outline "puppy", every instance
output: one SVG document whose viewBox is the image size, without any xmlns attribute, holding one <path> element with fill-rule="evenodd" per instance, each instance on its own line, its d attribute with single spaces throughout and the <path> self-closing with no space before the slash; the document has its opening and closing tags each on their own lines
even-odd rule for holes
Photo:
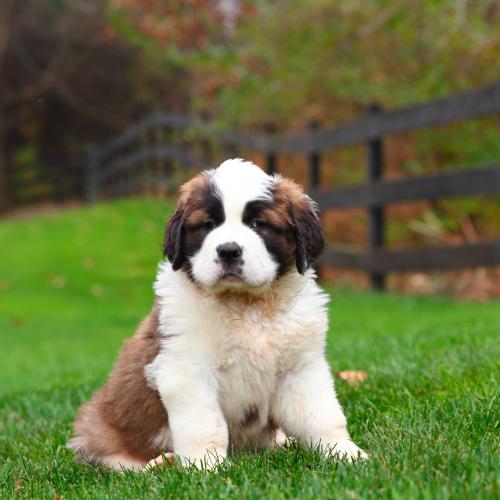
<svg viewBox="0 0 500 500">
<path fill-rule="evenodd" d="M 181 187 L 177 209 L 167 225 L 163 252 L 169 259 L 160 265 L 154 287 L 156 298 L 151 311 L 132 338 L 126 342 L 107 381 L 80 410 L 74 425 L 74 436 L 69 443 L 79 459 L 117 469 L 142 469 L 174 455 L 182 464 L 212 467 L 231 450 L 259 449 L 283 440 L 283 433 L 307 446 L 320 446 L 323 450 L 348 459 L 367 456 L 350 439 L 342 409 L 336 397 L 333 380 L 324 352 L 328 322 L 326 306 L 328 298 L 317 285 L 311 265 L 325 245 L 316 206 L 297 184 L 278 175 L 269 176 L 252 163 L 236 159 L 226 161 L 216 169 L 203 172 Z"/>
</svg>

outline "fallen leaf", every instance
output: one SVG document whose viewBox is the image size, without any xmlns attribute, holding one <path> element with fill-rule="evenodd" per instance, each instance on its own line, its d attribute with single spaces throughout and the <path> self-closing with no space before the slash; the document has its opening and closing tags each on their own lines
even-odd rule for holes
<svg viewBox="0 0 500 500">
<path fill-rule="evenodd" d="M 142 226 L 144 231 L 148 233 L 150 233 L 156 230 L 156 225 L 154 221 L 147 219 L 143 221 L 143 225 Z"/>
<path fill-rule="evenodd" d="M 66 279 L 62 276 L 54 276 L 52 280 L 52 285 L 56 288 L 62 288 L 64 287 L 66 283 Z"/>
<path fill-rule="evenodd" d="M 337 372 L 338 377 L 342 380 L 346 382 L 350 385 L 358 385 L 362 383 L 366 380 L 368 376 L 367 372 L 364 371 L 352 370 L 343 371 Z"/>
<path fill-rule="evenodd" d="M 20 317 L 11 317 L 10 320 L 11 325 L 17 327 L 23 326 L 25 323 L 26 322 L 24 318 Z"/>
<path fill-rule="evenodd" d="M 6 280 L 0 280 L 0 291 L 4 291 L 8 290 L 11 286 L 11 285 L 10 281 Z"/>
<path fill-rule="evenodd" d="M 95 266 L 95 260 L 91 257 L 86 257 L 83 261 L 83 266 L 85 269 L 90 270 L 94 268 Z"/>
<path fill-rule="evenodd" d="M 103 296 L 104 291 L 102 286 L 98 284 L 93 284 L 92 286 L 91 284 L 90 290 L 91 294 L 98 298 Z"/>
<path fill-rule="evenodd" d="M 17 494 L 20 494 L 22 490 L 22 481 L 20 477 L 16 477 L 16 490 Z"/>
</svg>

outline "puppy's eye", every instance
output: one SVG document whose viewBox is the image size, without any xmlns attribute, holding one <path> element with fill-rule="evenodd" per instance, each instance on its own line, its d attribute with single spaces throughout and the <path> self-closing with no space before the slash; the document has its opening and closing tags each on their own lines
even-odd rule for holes
<svg viewBox="0 0 500 500">
<path fill-rule="evenodd" d="M 211 230 L 215 228 L 215 221 L 211 219 L 207 219 L 202 223 L 202 227 L 207 230 Z"/>
<path fill-rule="evenodd" d="M 256 218 L 251 221 L 251 227 L 257 229 L 262 229 L 268 227 L 268 223 L 265 221 L 261 219 Z"/>
</svg>

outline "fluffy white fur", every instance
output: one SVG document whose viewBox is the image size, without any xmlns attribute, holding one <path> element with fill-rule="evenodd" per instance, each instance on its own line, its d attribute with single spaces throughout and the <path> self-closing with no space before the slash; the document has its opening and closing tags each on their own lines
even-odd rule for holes
<svg viewBox="0 0 500 500">
<path fill-rule="evenodd" d="M 315 283 L 312 270 L 304 274 L 292 273 L 281 280 L 273 297 L 276 302 L 269 305 L 278 313 L 270 320 L 261 305 L 242 310 L 240 301 L 220 300 L 210 294 L 200 295 L 184 274 L 172 271 L 170 264 L 164 263 L 160 268 L 155 286 L 160 306 L 160 329 L 164 334 L 160 355 L 145 369 L 149 383 L 158 390 L 169 414 L 171 445 L 183 463 L 212 464 L 227 454 L 229 428 L 238 424 L 238 419 L 247 408 L 255 406 L 259 409 L 259 423 L 250 428 L 247 442 L 259 447 L 269 444 L 271 437 L 266 426 L 268 414 L 290 436 L 307 445 L 321 445 L 326 449 L 350 458 L 365 454 L 350 440 L 346 427 L 346 420 L 336 397 L 332 375 L 324 356 L 325 338 L 327 327 L 326 296 Z"/>
<path fill-rule="evenodd" d="M 333 379 L 324 354 L 327 325 L 327 297 L 316 284 L 314 273 L 308 270 L 303 276 L 294 270 L 276 282 L 277 265 L 267 251 L 262 239 L 241 221 L 244 206 L 250 200 L 269 197 L 273 179 L 253 164 L 231 159 L 211 173 L 224 202 L 225 222 L 208 234 L 198 254 L 191 257 L 193 275 L 205 290 L 195 287 L 183 272 L 174 272 L 168 262 L 160 266 L 155 287 L 160 309 L 161 351 L 145 371 L 149 384 L 158 390 L 169 415 L 170 430 L 157 437 L 158 441 L 171 446 L 182 462 L 212 465 L 226 456 L 231 428 L 239 425 L 241 417 L 248 408 L 257 408 L 258 415 L 256 423 L 236 433 L 241 441 L 230 443 L 236 447 L 261 447 L 270 444 L 273 436 L 267 424 L 269 415 L 289 436 L 307 445 L 318 445 L 348 459 L 366 455 L 350 440 L 343 411 L 336 397 Z M 223 300 L 213 292 L 219 292 L 225 285 L 218 282 L 220 267 L 216 258 L 216 245 L 233 240 L 243 248 L 244 287 L 252 289 L 265 287 L 268 296 L 259 301 L 246 303 L 236 296 L 226 295 Z"/>
</svg>

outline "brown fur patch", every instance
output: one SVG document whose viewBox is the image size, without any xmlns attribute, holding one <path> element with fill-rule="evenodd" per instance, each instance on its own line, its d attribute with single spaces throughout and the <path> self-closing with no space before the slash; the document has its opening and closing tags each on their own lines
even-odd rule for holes
<svg viewBox="0 0 500 500">
<path fill-rule="evenodd" d="M 158 393 L 148 386 L 144 374 L 144 367 L 157 356 L 160 346 L 160 338 L 157 307 L 155 304 L 152 311 L 141 324 L 134 336 L 124 344 L 117 361 L 105 385 L 93 394 L 91 400 L 82 406 L 75 422 L 75 437 L 73 442 L 81 445 L 77 452 L 80 458 L 92 459 L 117 454 L 123 454 L 138 460 L 148 461 L 158 455 L 158 449 L 153 445 L 152 440 L 168 422 L 167 414 Z"/>
<path fill-rule="evenodd" d="M 189 200 L 193 200 L 193 195 L 194 193 L 202 191 L 203 189 L 209 181 L 208 176 L 202 172 L 191 179 L 181 186 L 179 190 L 178 206 L 183 208 L 187 204 Z"/>
<path fill-rule="evenodd" d="M 303 273 L 322 252 L 325 244 L 323 229 L 319 216 L 319 212 L 314 202 L 305 194 L 300 186 L 290 179 L 282 178 L 277 178 L 274 194 L 275 203 L 282 208 L 285 203 L 287 204 L 288 216 L 292 224 L 295 228 L 297 247 L 296 264 L 299 272 Z"/>
<path fill-rule="evenodd" d="M 275 191 L 274 191 L 276 203 L 285 204 L 291 204 L 298 210 L 309 210 L 309 200 L 305 197 L 302 187 L 292 180 L 287 178 L 277 178 L 275 185 Z"/>
<path fill-rule="evenodd" d="M 280 201 L 276 201 L 272 207 L 266 208 L 262 210 L 260 217 L 274 226 L 280 229 L 285 229 L 292 224 L 291 222 L 288 210 L 287 204 Z"/>
<path fill-rule="evenodd" d="M 274 431 L 278 429 L 279 427 L 277 423 L 275 422 L 274 418 L 270 415 L 268 418 L 268 422 L 267 424 L 269 428 L 270 429 Z"/>
<path fill-rule="evenodd" d="M 270 286 L 272 287 L 265 293 L 258 295 L 246 291 L 234 290 L 228 290 L 216 295 L 215 298 L 218 302 L 222 302 L 227 307 L 235 311 L 239 311 L 242 316 L 249 313 L 248 309 L 257 309 L 262 316 L 268 319 L 272 319 L 279 310 L 280 303 L 279 294 L 274 286 Z M 207 292 L 200 287 L 196 287 L 199 293 L 206 296 Z"/>
<path fill-rule="evenodd" d="M 250 406 L 245 412 L 243 418 L 240 423 L 241 427 L 247 427 L 252 425 L 258 421 L 259 417 L 259 411 L 257 406 Z"/>
<path fill-rule="evenodd" d="M 203 223 L 208 217 L 208 213 L 206 209 L 202 208 L 198 208 L 191 211 L 187 211 L 185 222 L 190 225 L 194 226 Z"/>
<path fill-rule="evenodd" d="M 164 243 L 164 253 L 168 258 L 174 270 L 182 268 L 190 277 L 190 263 L 187 256 L 192 255 L 200 248 L 209 229 L 202 224 L 205 220 L 209 219 L 215 223 L 219 224 L 223 222 L 224 216 L 222 205 L 208 174 L 202 173 L 186 183 L 181 188 L 177 208 L 167 225 Z"/>
</svg>

